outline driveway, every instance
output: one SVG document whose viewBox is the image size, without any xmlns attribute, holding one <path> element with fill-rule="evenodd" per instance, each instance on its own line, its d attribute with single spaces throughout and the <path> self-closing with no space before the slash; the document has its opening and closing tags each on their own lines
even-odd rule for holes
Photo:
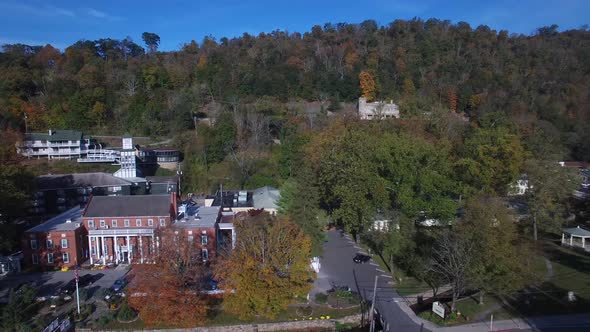
<svg viewBox="0 0 590 332">
<path fill-rule="evenodd" d="M 429 331 L 412 320 L 409 315 L 414 315 L 401 298 L 393 289 L 391 285 L 392 278 L 375 263 L 371 259 L 370 263 L 358 264 L 353 262 L 354 255 L 359 252 L 363 252 L 361 248 L 357 247 L 349 235 L 339 230 L 331 230 L 326 232 L 327 240 L 324 244 L 324 252 L 321 258 L 321 268 L 314 286 L 312 296 L 320 292 L 324 292 L 334 285 L 346 285 L 360 294 L 367 300 L 372 300 L 375 276 L 379 276 L 377 286 L 375 306 L 389 325 L 389 331 Z"/>
<path fill-rule="evenodd" d="M 0 280 L 0 302 L 6 302 L 10 288 L 14 288 L 23 283 L 32 282 L 32 281 L 36 282 L 39 288 L 38 296 L 45 296 L 49 295 L 58 288 L 64 285 L 74 278 L 74 271 L 71 270 L 67 272 L 60 272 L 62 271 L 40 273 L 22 274 L 8 276 Z M 80 270 L 79 275 L 82 276 L 88 274 L 94 275 L 103 274 L 103 276 L 94 283 L 91 287 L 98 289 L 100 287 L 109 288 L 114 282 L 114 281 L 123 276 L 127 273 L 127 269 L 120 267 L 117 269 L 112 269 L 96 271 Z"/>
</svg>

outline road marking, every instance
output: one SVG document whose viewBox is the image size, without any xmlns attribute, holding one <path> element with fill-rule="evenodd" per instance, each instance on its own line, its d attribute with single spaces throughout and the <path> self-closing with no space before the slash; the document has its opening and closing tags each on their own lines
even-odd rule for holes
<svg viewBox="0 0 590 332">
<path fill-rule="evenodd" d="M 385 273 L 385 271 L 381 269 L 377 268 L 376 270 L 380 272 Z"/>
<path fill-rule="evenodd" d="M 380 266 L 379 265 L 373 262 L 371 262 L 370 265 L 376 266 Z"/>
<path fill-rule="evenodd" d="M 388 278 L 392 278 L 392 276 L 391 275 L 383 274 L 380 276 Z"/>
</svg>

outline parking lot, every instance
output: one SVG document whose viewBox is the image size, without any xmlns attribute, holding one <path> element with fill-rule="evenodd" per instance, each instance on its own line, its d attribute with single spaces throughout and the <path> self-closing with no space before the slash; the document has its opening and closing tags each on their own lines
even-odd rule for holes
<svg viewBox="0 0 590 332">
<path fill-rule="evenodd" d="M 59 271 L 51 272 L 12 275 L 0 279 L 0 302 L 7 302 L 10 289 L 17 287 L 22 284 L 33 282 L 39 289 L 38 296 L 49 296 L 57 290 L 65 285 L 74 278 L 74 270 L 64 272 Z M 94 271 L 84 270 L 79 271 L 80 277 L 89 274 L 95 276 L 95 282 L 90 287 L 94 289 L 111 287 L 116 280 L 127 274 L 128 270 L 122 265 L 115 269 L 99 270 Z"/>
</svg>

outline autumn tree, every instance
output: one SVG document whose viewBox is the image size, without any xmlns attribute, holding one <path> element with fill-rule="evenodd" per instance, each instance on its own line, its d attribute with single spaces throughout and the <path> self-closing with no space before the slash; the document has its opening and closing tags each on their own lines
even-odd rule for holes
<svg viewBox="0 0 590 332">
<path fill-rule="evenodd" d="M 203 324 L 206 320 L 208 305 L 207 301 L 201 291 L 201 280 L 205 272 L 202 263 L 201 252 L 192 236 L 188 236 L 185 229 L 170 227 L 163 231 L 159 236 L 160 240 L 154 259 L 154 263 L 135 265 L 132 274 L 133 279 L 129 287 L 129 305 L 139 312 L 144 323 L 149 326 L 169 326 L 192 327 Z"/>
<path fill-rule="evenodd" d="M 376 96 L 376 84 L 373 75 L 367 70 L 362 70 L 359 75 L 359 79 L 363 98 L 364 97 L 369 101 L 373 101 Z"/>
<path fill-rule="evenodd" d="M 275 218 L 264 212 L 255 211 L 249 215 L 244 215 L 234 224 L 239 235 L 237 239 L 235 248 L 216 267 L 216 275 L 223 279 L 222 287 L 226 291 L 223 304 L 224 310 L 236 314 L 245 319 L 257 316 L 273 318 L 298 296 L 303 297 L 311 290 L 312 286 L 307 280 L 312 277 L 312 272 L 309 266 L 311 243 L 309 237 L 303 233 L 299 227 L 284 217 Z"/>
</svg>

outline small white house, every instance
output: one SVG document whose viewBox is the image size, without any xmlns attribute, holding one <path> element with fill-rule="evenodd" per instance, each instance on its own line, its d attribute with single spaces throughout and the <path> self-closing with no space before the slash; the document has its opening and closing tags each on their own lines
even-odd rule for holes
<svg viewBox="0 0 590 332">
<path fill-rule="evenodd" d="M 399 118 L 400 116 L 398 106 L 391 101 L 390 103 L 380 102 L 367 102 L 366 98 L 360 97 L 358 103 L 358 110 L 359 118 L 362 120 L 385 119 L 386 118 Z"/>
<path fill-rule="evenodd" d="M 520 196 L 524 195 L 529 188 L 530 188 L 526 173 L 525 175 L 524 173 L 520 178 L 511 184 L 510 184 L 508 192 L 509 197 L 510 196 Z"/>
</svg>

